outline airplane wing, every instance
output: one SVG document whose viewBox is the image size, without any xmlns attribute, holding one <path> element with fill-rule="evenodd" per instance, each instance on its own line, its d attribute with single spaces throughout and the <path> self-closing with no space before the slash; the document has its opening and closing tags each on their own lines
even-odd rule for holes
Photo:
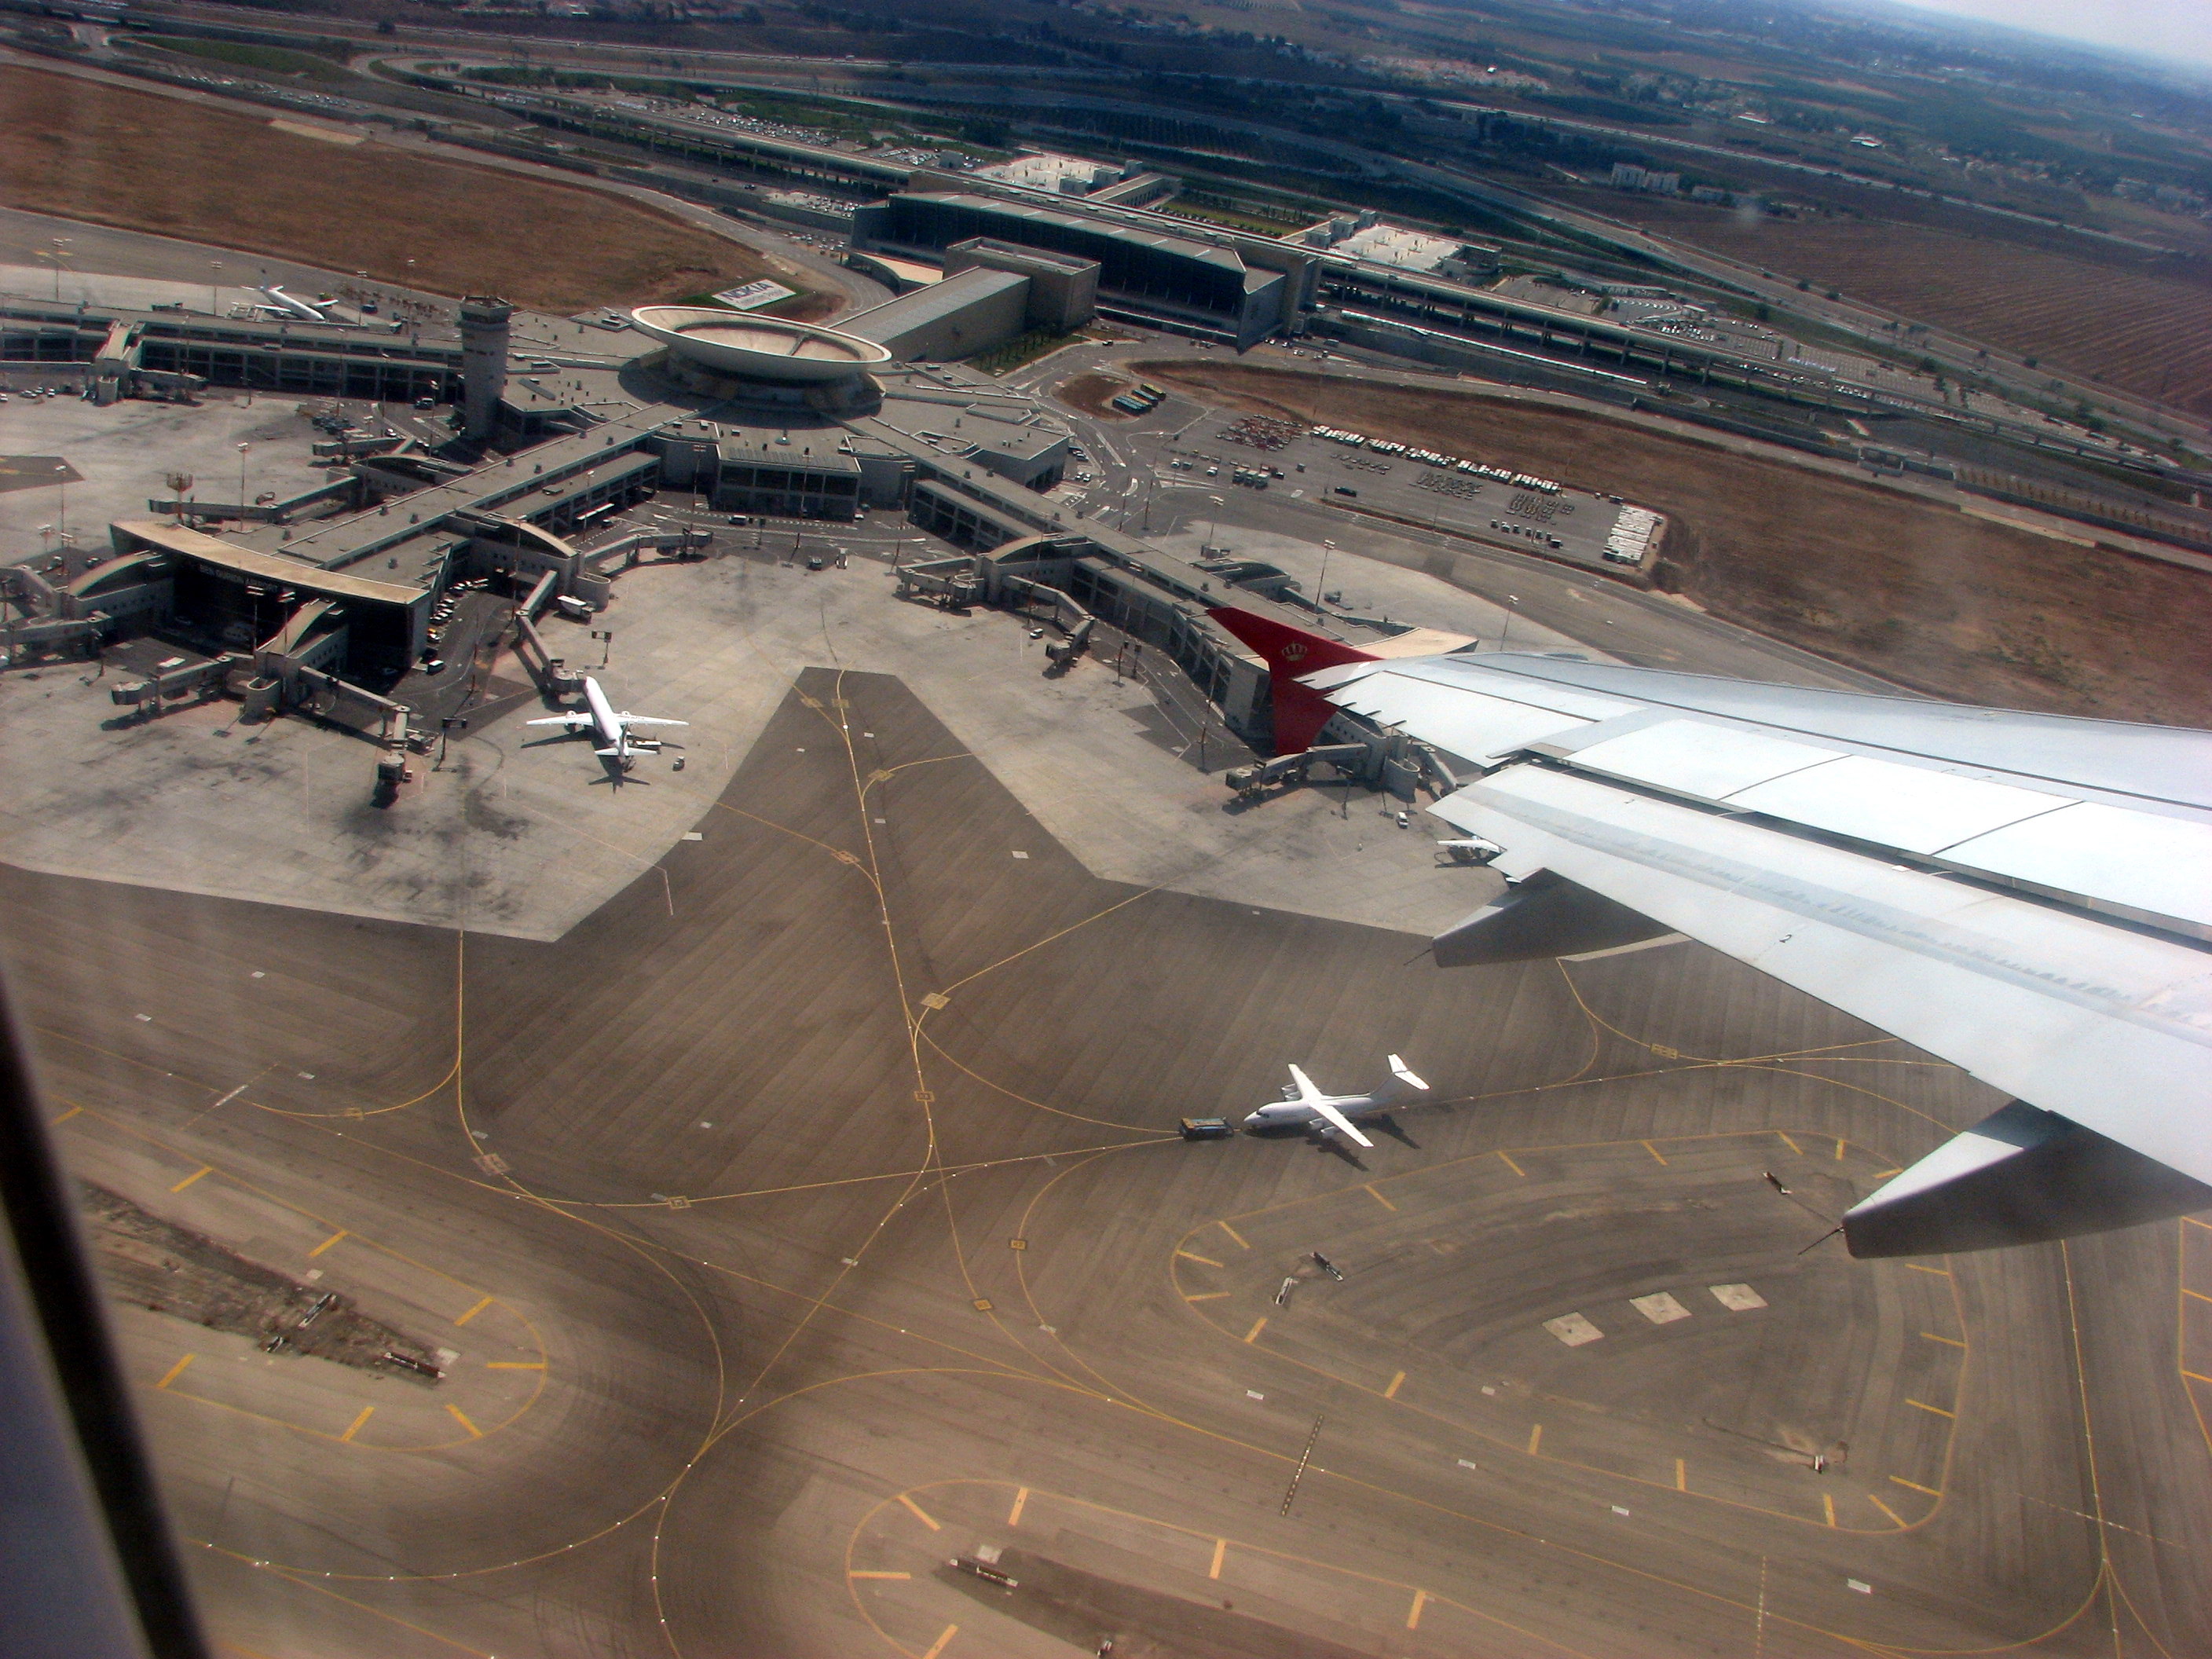
<svg viewBox="0 0 2212 1659">
<path fill-rule="evenodd" d="M 1311 1104 L 1328 1097 L 1323 1091 L 1320 1090 L 1300 1067 L 1293 1064 L 1287 1067 L 1297 1092 L 1297 1098 L 1304 1103 Z"/>
<path fill-rule="evenodd" d="M 572 732 L 591 726 L 592 722 L 590 715 L 572 714 L 528 720 L 526 724 L 536 726 L 562 726 Z"/>
<path fill-rule="evenodd" d="M 690 724 L 684 720 L 631 715 L 625 714 L 619 717 L 623 724 L 630 726 L 684 726 Z"/>
<path fill-rule="evenodd" d="M 1462 832 L 1500 844 L 1506 891 L 1434 941 L 1442 966 L 1571 954 L 1679 933 L 1717 949 L 1956 1065 L 2014 1103 L 1908 1168 L 1846 1216 L 1845 1241 L 1858 1255 L 1924 1254 L 2070 1236 L 2212 1206 L 2212 732 L 1978 708 L 1906 697 L 1769 685 L 1574 659 L 1500 654 L 1344 661 L 1340 654 L 1297 687 L 1370 728 L 1401 731 L 1451 786 L 1430 810 Z M 1273 654 L 1258 629 L 1249 640 L 1280 678 L 1317 653 Z M 1243 612 L 1214 613 L 1234 633 Z"/>
<path fill-rule="evenodd" d="M 1352 1121 L 1325 1097 L 1316 1097 L 1307 1102 L 1328 1126 L 1363 1147 L 1371 1149 L 1375 1144 L 1354 1125 Z"/>
</svg>

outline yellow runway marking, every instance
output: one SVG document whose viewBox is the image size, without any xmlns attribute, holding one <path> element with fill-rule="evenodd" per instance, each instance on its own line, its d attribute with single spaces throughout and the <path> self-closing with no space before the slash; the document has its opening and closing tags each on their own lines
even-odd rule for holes
<svg viewBox="0 0 2212 1659">
<path fill-rule="evenodd" d="M 1839 1137 L 1836 1141 L 1835 1161 L 1841 1161 L 1844 1155 L 1846 1142 Z"/>
<path fill-rule="evenodd" d="M 1911 1270 L 1948 1277 L 1951 1276 L 1948 1270 L 1927 1267 L 1921 1264 L 1909 1262 L 1905 1265 Z"/>
<path fill-rule="evenodd" d="M 1179 1249 L 1175 1253 L 1179 1258 L 1190 1260 L 1201 1264 L 1218 1268 L 1224 1265 L 1219 1261 L 1197 1255 L 1190 1251 Z"/>
<path fill-rule="evenodd" d="M 1226 1235 L 1241 1249 L 1248 1249 L 1251 1248 L 1244 1238 L 1240 1235 L 1224 1221 L 1218 1221 L 1217 1224 Z"/>
<path fill-rule="evenodd" d="M 1406 1618 L 1405 1627 L 1409 1631 L 1418 1629 L 1423 1608 L 1429 1597 L 1425 1590 L 1416 1590 Z"/>
<path fill-rule="evenodd" d="M 514 1370 L 543 1370 L 547 1369 L 546 1362 L 520 1362 L 493 1361 L 486 1363 L 486 1369 Z"/>
<path fill-rule="evenodd" d="M 2183 1286 L 2183 1295 L 2202 1301 L 2212 1302 L 2212 1295 L 2208 1295 Z"/>
<path fill-rule="evenodd" d="M 849 1578 L 857 1579 L 906 1581 L 911 1579 L 911 1573 L 905 1571 L 851 1571 L 848 1575 Z"/>
<path fill-rule="evenodd" d="M 1869 1502 L 1895 1525 L 1901 1528 L 1905 1525 L 1902 1519 L 1877 1496 L 1869 1492 L 1867 1496 Z"/>
<path fill-rule="evenodd" d="M 1887 1478 L 1894 1483 L 1932 1498 L 1941 1498 L 1942 1494 L 1937 1491 L 1904 1478 L 1892 1474 Z"/>
<path fill-rule="evenodd" d="M 1186 1301 L 1194 1303 L 1206 1300 L 1225 1298 L 1232 1293 L 1225 1291 L 1192 1294 L 1186 1297 Z"/>
<path fill-rule="evenodd" d="M 191 1352 L 182 1356 L 159 1381 L 155 1385 L 157 1389 L 166 1390 L 190 1364 L 195 1357 Z"/>
<path fill-rule="evenodd" d="M 1526 1449 L 1528 1455 L 1539 1455 L 1542 1433 L 1542 1425 L 1538 1423 L 1532 1425 Z"/>
<path fill-rule="evenodd" d="M 1802 1149 L 1788 1133 L 1778 1131 L 1778 1135 L 1793 1153 L 1802 1155 Z"/>
<path fill-rule="evenodd" d="M 482 1432 L 458 1407 L 448 1403 L 446 1409 L 472 1438 L 483 1438 Z"/>
<path fill-rule="evenodd" d="M 171 1194 L 180 1193 L 214 1170 L 212 1165 L 204 1165 L 197 1170 L 173 1185 L 168 1189 Z"/>
<path fill-rule="evenodd" d="M 495 1298 L 488 1294 L 453 1322 L 456 1326 L 464 1326 L 492 1304 Z"/>
<path fill-rule="evenodd" d="M 1209 1578 L 1217 1580 L 1220 1577 L 1225 1555 L 1227 1540 L 1217 1537 L 1208 1574 Z"/>
<path fill-rule="evenodd" d="M 1518 1177 L 1525 1178 L 1525 1171 L 1508 1155 L 1501 1150 L 1497 1154 L 1502 1162 Z"/>
<path fill-rule="evenodd" d="M 308 1252 L 308 1259 L 312 1260 L 320 1256 L 349 1235 L 348 1230 L 339 1230 Z"/>
<path fill-rule="evenodd" d="M 57 1127 L 70 1121 L 85 1110 L 83 1106 L 73 1106 L 56 1118 L 51 1120 L 49 1127 Z"/>
<path fill-rule="evenodd" d="M 339 1437 L 342 1443 L 350 1443 L 359 1431 L 366 1424 L 376 1408 L 371 1406 L 363 1407 L 347 1429 Z"/>
<path fill-rule="evenodd" d="M 1832 1528 L 1837 1525 L 1836 1515 L 1832 1496 L 1824 1492 L 1822 1498 L 1826 1524 Z"/>
<path fill-rule="evenodd" d="M 924 1510 L 908 1495 L 901 1494 L 898 1501 L 933 1532 L 941 1530 L 940 1523 Z"/>
<path fill-rule="evenodd" d="M 1641 1142 L 1645 1150 L 1659 1163 L 1664 1167 L 1668 1162 L 1658 1151 L 1650 1140 L 1645 1139 Z"/>
<path fill-rule="evenodd" d="M 1905 1403 L 1932 1413 L 1943 1416 L 1948 1419 L 1955 1419 L 1955 1413 L 1939 1407 L 1934 1406 L 1911 1397 L 1906 1397 Z"/>
<path fill-rule="evenodd" d="M 2212 1377 L 2184 1369 L 2180 1374 L 2188 1379 L 2203 1382 L 2212 1383 Z"/>
<path fill-rule="evenodd" d="M 1392 1379 L 1383 1392 L 1383 1397 L 1387 1399 L 1395 1399 L 1407 1374 L 1401 1370 L 1395 1374 Z"/>
<path fill-rule="evenodd" d="M 2185 1217 L 2181 1218 L 2188 1224 L 2192 1224 L 2212 1231 L 2212 1223 L 2207 1223 L 2193 1217 Z"/>
<path fill-rule="evenodd" d="M 1924 1331 L 1918 1334 L 1924 1339 L 1951 1346 L 1965 1348 L 1968 1346 L 1965 1341 Z"/>
<path fill-rule="evenodd" d="M 1243 1340 L 1249 1345 L 1254 1342 L 1264 1329 L 1267 1322 L 1267 1316 L 1261 1316 L 1254 1324 Z"/>
<path fill-rule="evenodd" d="M 1371 1183 L 1364 1183 L 1364 1188 L 1389 1211 L 1396 1212 L 1398 1206 L 1377 1190 Z"/>
<path fill-rule="evenodd" d="M 939 1659 L 954 1636 L 957 1633 L 958 1626 L 948 1626 L 922 1656 L 922 1659 Z"/>
<path fill-rule="evenodd" d="M 1029 1489 L 1024 1486 L 1018 1488 L 1006 1524 L 1010 1528 L 1018 1525 L 1029 1493 Z"/>
<path fill-rule="evenodd" d="M 1678 1457 L 1675 1461 L 1674 1489 L 1679 1492 L 1686 1492 L 1686 1460 Z"/>
</svg>

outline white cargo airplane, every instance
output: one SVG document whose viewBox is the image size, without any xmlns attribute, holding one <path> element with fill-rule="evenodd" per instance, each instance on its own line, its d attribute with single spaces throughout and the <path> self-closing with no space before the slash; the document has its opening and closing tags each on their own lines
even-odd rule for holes
<svg viewBox="0 0 2212 1659">
<path fill-rule="evenodd" d="M 1324 1137 L 1333 1133 L 1341 1133 L 1362 1147 L 1372 1149 L 1374 1143 L 1356 1127 L 1355 1120 L 1378 1116 L 1428 1091 L 1428 1085 L 1395 1054 L 1389 1057 L 1392 1078 L 1370 1093 L 1358 1095 L 1328 1095 L 1321 1091 L 1297 1065 L 1287 1067 L 1293 1083 L 1284 1090 L 1284 1100 L 1265 1105 L 1246 1116 L 1246 1126 L 1255 1128 L 1316 1126 Z"/>
<path fill-rule="evenodd" d="M 1278 752 L 1303 751 L 1337 718 L 1427 758 L 1444 792 L 1428 810 L 1468 838 L 1505 849 L 1490 860 L 1505 890 L 1432 942 L 1439 968 L 1540 959 L 1686 935 L 1950 1062 L 2008 1103 L 1890 1177 L 1844 1216 L 1844 1242 L 1856 1256 L 1935 1254 L 2058 1239 L 2212 1208 L 2212 732 L 1961 706 L 1895 694 L 1815 690 L 1541 655 L 1443 653 L 1389 657 L 1239 609 L 1210 613 L 1269 663 Z"/>
<path fill-rule="evenodd" d="M 596 678 L 586 675 L 582 681 L 586 709 L 528 721 L 532 726 L 564 727 L 570 735 L 588 731 L 596 738 L 595 753 L 602 758 L 612 761 L 619 770 L 627 772 L 638 752 L 659 753 L 660 739 L 633 736 L 633 727 L 687 726 L 686 721 L 636 715 L 614 710 Z"/>
</svg>

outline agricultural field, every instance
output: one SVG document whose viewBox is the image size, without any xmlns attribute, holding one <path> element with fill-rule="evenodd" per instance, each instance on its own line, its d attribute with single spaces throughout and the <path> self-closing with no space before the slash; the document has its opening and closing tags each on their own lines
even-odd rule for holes
<svg viewBox="0 0 2212 1659">
<path fill-rule="evenodd" d="M 643 205 L 599 191 L 397 150 L 380 143 L 326 142 L 198 102 L 26 68 L 4 67 L 0 76 L 0 203 L 15 208 L 275 255 L 448 294 L 495 292 L 532 308 L 566 313 L 602 304 L 635 304 L 750 281 L 770 272 L 757 255 Z"/>
<path fill-rule="evenodd" d="M 2196 412 L 2212 414 L 2212 283 L 2198 263 L 2191 274 L 2161 272 L 2148 258 L 2094 261 L 2014 241 L 1910 224 L 1849 218 L 1787 220 L 1595 191 L 1571 192 L 1577 204 L 1629 220 L 1662 234 L 1789 276 L 1804 278 L 1922 322 L 1936 325 Z"/>
<path fill-rule="evenodd" d="M 1729 620 L 1936 696 L 2047 712 L 2212 726 L 2212 576 L 2188 568 L 2037 535 L 1883 488 L 1589 413 L 1459 392 L 1410 389 L 1304 373 L 1176 358 L 1130 364 L 1142 377 L 1181 386 L 1223 408 L 1354 428 L 1458 453 L 1479 453 L 1540 475 L 1616 493 L 1669 515 L 1664 584 Z"/>
</svg>

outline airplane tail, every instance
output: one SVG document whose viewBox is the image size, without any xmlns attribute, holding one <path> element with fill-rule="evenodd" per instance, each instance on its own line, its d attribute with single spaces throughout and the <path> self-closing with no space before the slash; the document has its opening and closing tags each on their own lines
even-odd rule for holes
<svg viewBox="0 0 2212 1659">
<path fill-rule="evenodd" d="M 1401 1057 L 1394 1054 L 1389 1057 L 1392 1077 L 1375 1091 L 1371 1097 L 1378 1104 L 1400 1103 L 1429 1091 L 1429 1085 L 1407 1066 Z"/>
<path fill-rule="evenodd" d="M 1274 748 L 1278 755 L 1304 752 L 1337 710 L 1319 692 L 1299 683 L 1297 677 L 1327 668 L 1377 659 L 1346 643 L 1231 606 L 1210 608 L 1209 616 L 1235 637 L 1262 656 L 1269 669 L 1273 704 Z"/>
</svg>

